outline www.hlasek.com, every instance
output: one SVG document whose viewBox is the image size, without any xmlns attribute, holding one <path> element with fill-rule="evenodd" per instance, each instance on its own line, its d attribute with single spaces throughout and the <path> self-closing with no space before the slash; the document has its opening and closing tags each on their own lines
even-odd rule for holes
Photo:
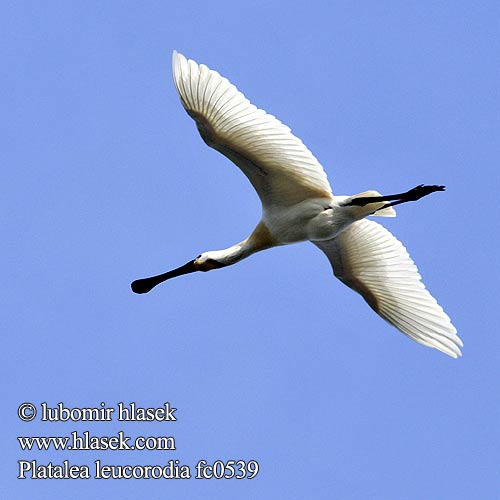
<svg viewBox="0 0 500 500">
<path fill-rule="evenodd" d="M 40 463 L 36 460 L 18 460 L 18 479 L 191 479 L 253 479 L 259 473 L 259 463 L 255 460 L 216 460 L 210 463 L 202 458 L 192 467 L 175 459 L 168 460 L 166 464 L 142 465 L 118 465 L 106 464 L 98 458 L 93 461 L 92 467 L 86 464 L 72 464 L 67 458 L 58 463 Z M 18 408 L 18 415 L 21 420 L 28 422 L 35 420 L 38 415 L 40 422 L 52 422 L 111 421 L 174 422 L 178 420 L 174 413 L 178 410 L 168 402 L 157 408 L 144 408 L 133 402 L 126 405 L 120 402 L 114 407 L 108 407 L 103 401 L 99 407 L 81 408 L 68 408 L 61 402 L 52 408 L 45 402 L 37 406 L 31 403 L 23 403 Z M 120 431 L 111 436 L 96 436 L 87 431 L 80 432 L 72 431 L 69 436 L 21 436 L 17 437 L 20 449 L 27 452 L 40 451 L 84 451 L 149 450 L 176 451 L 176 442 L 174 436 L 138 436 L 133 438 Z"/>
</svg>

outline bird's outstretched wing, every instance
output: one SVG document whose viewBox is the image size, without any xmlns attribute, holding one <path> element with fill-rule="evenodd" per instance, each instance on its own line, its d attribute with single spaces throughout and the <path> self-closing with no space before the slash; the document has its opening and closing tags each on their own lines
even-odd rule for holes
<svg viewBox="0 0 500 500">
<path fill-rule="evenodd" d="M 310 198 L 324 197 L 330 198 L 332 194 L 326 174 L 318 161 L 302 142 L 291 133 L 290 129 L 273 116 L 251 104 L 249 100 L 230 82 L 216 72 L 174 51 L 172 64 L 174 81 L 184 107 L 188 113 L 195 121 L 202 137 L 207 144 L 222 153 L 240 167 L 255 188 L 264 206 L 275 205 L 288 206 Z"/>
<path fill-rule="evenodd" d="M 460 347 L 463 345 L 450 319 L 422 283 L 417 268 L 403 245 L 386 229 L 375 222 L 364 219 L 354 223 L 332 240 L 313 242 L 327 255 L 336 276 L 345 284 L 362 295 L 369 305 L 383 318 L 414 340 L 424 345 L 435 348 L 455 358 L 461 355 Z"/>
</svg>

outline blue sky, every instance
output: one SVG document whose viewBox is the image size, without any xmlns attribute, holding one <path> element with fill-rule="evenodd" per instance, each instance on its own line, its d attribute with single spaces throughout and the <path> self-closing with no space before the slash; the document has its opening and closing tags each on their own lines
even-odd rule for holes
<svg viewBox="0 0 500 500">
<path fill-rule="evenodd" d="M 2 268 L 3 337 L 2 362 L 2 498 L 87 498 L 294 499 L 486 499 L 499 497 L 499 334 L 498 204 L 500 141 L 498 2 L 256 2 L 3 2 L 0 17 L 2 68 Z M 128 284 L 134 279 L 176 268 L 206 250 L 224 248 L 246 237 L 260 217 L 260 204 L 248 181 L 227 159 L 206 147 L 179 102 L 171 77 L 170 61 L 173 48 L 229 77 L 253 102 L 287 123 L 324 165 L 336 195 L 373 189 L 392 194 L 422 183 L 447 185 L 447 191 L 398 208 L 398 218 L 383 223 L 407 246 L 429 288 L 453 320 L 465 345 L 458 361 L 412 342 L 378 318 L 357 295 L 332 278 L 328 260 L 309 243 L 264 251 L 231 268 L 177 278 L 142 296 L 132 294 Z M 253 480 L 17 480 L 18 460 L 92 465 L 98 459 L 107 464 L 166 464 L 171 458 L 193 467 L 199 460 L 255 459 L 260 463 L 260 474 Z M 20 422 L 16 410 L 21 403 L 92 407 L 133 401 L 144 407 L 160 407 L 167 401 L 177 408 L 177 422 Z M 175 436 L 176 451 L 21 451 L 16 436 L 63 436 L 88 430 L 92 435 Z"/>
</svg>

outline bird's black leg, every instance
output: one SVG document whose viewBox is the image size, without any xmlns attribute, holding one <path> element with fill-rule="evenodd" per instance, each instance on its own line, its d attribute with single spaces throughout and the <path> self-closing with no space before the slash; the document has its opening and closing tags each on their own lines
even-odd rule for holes
<svg viewBox="0 0 500 500">
<path fill-rule="evenodd" d="M 437 191 L 444 191 L 446 186 L 430 185 L 425 185 L 421 184 L 406 192 L 392 195 L 354 198 L 344 205 L 349 206 L 353 205 L 358 206 L 366 206 L 367 204 L 385 201 L 389 202 L 383 208 L 392 206 L 407 202 L 419 200 L 419 199 Z"/>
</svg>

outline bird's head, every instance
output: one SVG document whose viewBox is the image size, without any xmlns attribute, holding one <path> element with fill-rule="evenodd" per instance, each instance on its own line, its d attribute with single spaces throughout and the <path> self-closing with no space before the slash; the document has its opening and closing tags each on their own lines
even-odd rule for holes
<svg viewBox="0 0 500 500">
<path fill-rule="evenodd" d="M 193 260 L 193 265 L 196 269 L 194 270 L 205 272 L 215 269 L 218 269 L 225 266 L 223 262 L 222 263 L 218 254 L 221 252 L 215 251 L 209 251 L 201 254 Z"/>
</svg>

